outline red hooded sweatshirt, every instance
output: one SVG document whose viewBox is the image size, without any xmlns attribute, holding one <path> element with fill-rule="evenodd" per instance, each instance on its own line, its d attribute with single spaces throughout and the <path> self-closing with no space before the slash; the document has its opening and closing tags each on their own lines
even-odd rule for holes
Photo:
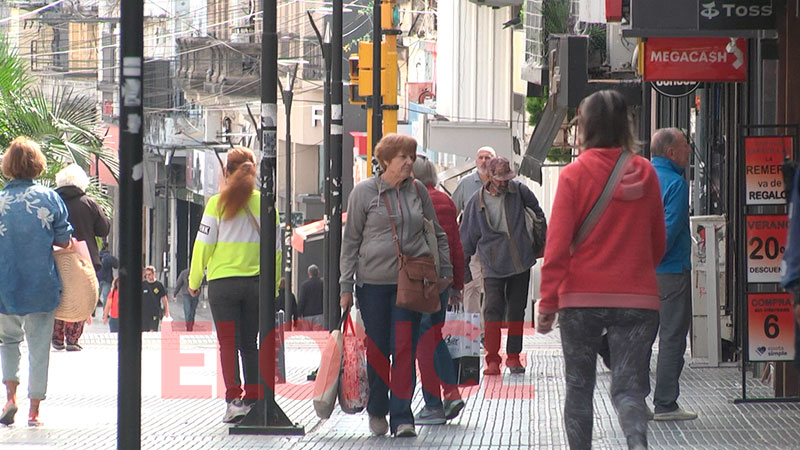
<svg viewBox="0 0 800 450">
<path fill-rule="evenodd" d="M 560 175 L 548 228 L 540 288 L 542 297 L 539 307 L 541 313 L 549 314 L 564 308 L 589 307 L 659 309 L 659 297 L 655 270 L 664 253 L 666 236 L 664 213 L 657 176 L 650 162 L 636 155 L 627 162 L 622 180 L 606 210 L 584 242 L 570 255 L 570 245 L 576 233 L 601 193 L 622 149 L 611 149 L 590 149 L 583 151 L 577 160 L 563 169 Z"/>
</svg>

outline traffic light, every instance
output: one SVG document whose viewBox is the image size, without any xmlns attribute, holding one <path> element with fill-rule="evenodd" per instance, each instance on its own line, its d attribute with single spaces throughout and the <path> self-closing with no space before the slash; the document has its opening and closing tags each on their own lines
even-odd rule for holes
<svg viewBox="0 0 800 450">
<path fill-rule="evenodd" d="M 350 103 L 353 104 L 366 105 L 366 99 L 360 92 L 359 65 L 360 59 L 358 54 L 354 54 L 349 57 L 349 75 L 350 81 L 348 85 L 350 94 Z"/>
</svg>

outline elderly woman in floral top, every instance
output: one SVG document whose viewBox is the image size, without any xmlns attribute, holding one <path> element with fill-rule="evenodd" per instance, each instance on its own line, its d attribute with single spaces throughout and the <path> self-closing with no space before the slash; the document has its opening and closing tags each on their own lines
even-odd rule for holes
<svg viewBox="0 0 800 450">
<path fill-rule="evenodd" d="M 68 221 L 68 212 L 65 204 L 56 192 L 33 182 L 46 168 L 46 160 L 37 143 L 25 137 L 17 137 L 10 145 L 2 158 L 2 174 L 11 181 L 0 192 L 0 253 L 7 258 L 0 266 L 0 359 L 2 365 L 2 379 L 7 391 L 7 400 L 0 414 L 0 424 L 13 424 L 17 406 L 16 392 L 19 381 L 20 345 L 23 339 L 27 340 L 29 359 L 28 395 L 30 399 L 28 426 L 39 426 L 39 403 L 45 398 L 49 365 L 50 338 L 54 322 L 54 311 L 60 302 L 61 280 L 57 272 L 52 251 L 53 245 L 64 247 L 68 245 L 73 230 Z"/>
</svg>

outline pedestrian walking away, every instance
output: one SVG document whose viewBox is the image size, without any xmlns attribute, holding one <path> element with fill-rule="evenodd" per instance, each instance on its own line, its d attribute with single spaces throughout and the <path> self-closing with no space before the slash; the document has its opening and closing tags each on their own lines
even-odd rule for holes
<svg viewBox="0 0 800 450">
<path fill-rule="evenodd" d="M 638 150 L 627 106 L 622 94 L 604 89 L 581 101 L 578 123 L 581 144 L 579 157 L 561 171 L 547 234 L 544 262 L 541 272 L 541 295 L 537 331 L 544 334 L 551 331 L 558 311 L 565 366 L 566 395 L 564 406 L 564 424 L 570 449 L 583 450 L 592 448 L 593 402 L 598 354 L 603 332 L 607 328 L 611 370 L 611 397 L 629 449 L 647 449 L 647 412 L 645 400 L 649 390 L 649 354 L 658 326 L 659 296 L 655 270 L 664 253 L 666 233 L 657 177 L 651 163 L 633 153 Z"/>
<path fill-rule="evenodd" d="M 318 265 L 312 264 L 307 268 L 308 278 L 301 284 L 299 292 L 297 315 L 299 320 L 309 321 L 308 328 L 323 329 L 325 325 L 323 311 L 323 282 L 320 277 L 320 271 Z M 311 323 L 319 326 L 315 328 Z"/>
<path fill-rule="evenodd" d="M 192 295 L 189 291 L 189 280 L 190 268 L 186 268 L 180 272 L 176 282 L 174 298 L 175 301 L 181 303 L 183 307 L 186 331 L 193 331 L 195 320 L 196 311 L 199 299 L 199 291 L 197 295 Z"/>
<path fill-rule="evenodd" d="M 44 172 L 47 161 L 38 144 L 27 137 L 18 137 L 12 141 L 2 157 L 2 173 L 9 181 L 0 193 L 0 254 L 4 255 L 4 263 L 0 265 L 0 363 L 2 367 L 2 379 L 6 388 L 7 400 L 0 414 L 0 424 L 9 425 L 15 423 L 15 415 L 18 410 L 17 389 L 20 382 L 20 353 L 22 341 L 27 341 L 28 361 L 28 395 L 30 402 L 28 426 L 40 426 L 40 403 L 46 396 L 50 358 L 50 344 L 54 320 L 54 312 L 61 300 L 62 283 L 56 268 L 52 246 L 67 248 L 74 228 L 68 222 L 69 213 L 66 204 L 56 192 L 32 181 Z"/>
<path fill-rule="evenodd" d="M 142 283 L 142 303 L 141 307 L 142 311 L 142 332 L 158 331 L 160 322 L 163 317 L 170 317 L 169 308 L 169 304 L 166 289 L 162 283 L 156 279 L 156 270 L 154 266 L 147 266 L 144 270 L 144 279 Z"/>
<path fill-rule="evenodd" d="M 420 324 L 420 333 L 417 356 L 425 405 L 415 417 L 415 423 L 425 425 L 443 424 L 448 420 L 456 418 L 465 405 L 456 386 L 458 382 L 449 350 L 442 336 L 442 329 L 445 319 L 448 304 L 460 304 L 462 300 L 461 294 L 464 283 L 464 255 L 458 230 L 456 207 L 448 195 L 434 188 L 438 182 L 435 163 L 423 155 L 418 155 L 413 165 L 413 174 L 416 179 L 425 185 L 431 198 L 438 221 L 447 235 L 450 259 L 453 266 L 453 285 L 440 295 L 441 308 L 437 313 L 423 315 Z"/>
<path fill-rule="evenodd" d="M 477 254 L 483 265 L 484 287 L 486 294 L 484 307 L 485 327 L 485 375 L 500 375 L 501 358 L 499 354 L 501 339 L 501 328 L 506 318 L 506 310 L 513 320 L 509 321 L 506 351 L 506 365 L 512 373 L 519 374 L 525 371 L 520 355 L 522 348 L 522 334 L 530 277 L 530 269 L 536 262 L 536 249 L 531 235 L 526 224 L 526 208 L 544 220 L 544 214 L 533 192 L 525 185 L 514 179 L 515 173 L 505 157 L 495 157 L 488 162 L 489 183 L 470 199 L 464 211 L 460 231 L 464 254 L 467 261 L 466 276 L 469 280 L 469 259 Z"/>
<path fill-rule="evenodd" d="M 446 235 L 439 223 L 427 189 L 411 177 L 412 165 L 416 157 L 417 141 L 411 137 L 392 133 L 383 137 L 375 148 L 375 155 L 380 165 L 382 173 L 357 184 L 350 195 L 348 206 L 348 219 L 344 230 L 340 260 L 340 305 L 344 311 L 353 306 L 353 291 L 355 290 L 368 339 L 374 344 L 367 347 L 368 373 L 370 393 L 367 407 L 370 431 L 375 435 L 385 434 L 389 431 L 397 437 L 415 437 L 416 433 L 411 405 L 415 382 L 414 361 L 421 313 L 397 306 L 398 260 L 398 245 L 402 254 L 410 258 L 432 256 L 433 251 L 439 253 L 440 268 L 439 293 L 451 284 L 452 272 Z M 430 249 L 425 239 L 424 218 L 433 223 L 438 248 Z M 385 421 L 388 413 L 391 420 Z"/>
<path fill-rule="evenodd" d="M 496 156 L 495 150 L 489 146 L 485 146 L 478 149 L 476 155 L 476 171 L 460 180 L 454 192 L 452 199 L 459 214 L 461 214 L 469 200 L 489 182 L 487 166 L 488 161 Z M 466 283 L 463 290 L 463 307 L 466 312 L 481 313 L 481 323 L 482 329 L 484 324 L 483 301 L 484 290 L 481 261 L 477 254 L 472 258 L 469 265 L 471 277 Z"/>
<path fill-rule="evenodd" d="M 91 181 L 84 170 L 76 164 L 70 164 L 58 172 L 55 177 L 57 187 L 56 192 L 61 196 L 67 206 L 69 213 L 69 220 L 74 228 L 74 238 L 86 242 L 95 270 L 99 271 L 102 266 L 95 237 L 105 238 L 110 230 L 110 221 L 96 201 L 85 193 Z M 57 350 L 79 351 L 83 348 L 78 344 L 84 328 L 84 321 L 74 322 L 67 322 L 56 319 L 54 325 L 52 337 L 53 348 Z M 99 292 L 97 301 L 99 304 Z"/>
<path fill-rule="evenodd" d="M 103 242 L 101 251 L 99 252 L 100 264 L 100 268 L 97 272 L 100 294 L 99 296 L 98 307 L 103 307 L 109 294 L 114 277 L 113 269 L 119 269 L 119 260 L 111 254 L 107 242 Z"/>
<path fill-rule="evenodd" d="M 654 397 L 655 420 L 689 420 L 697 418 L 696 413 L 682 409 L 677 402 L 680 393 L 679 380 L 684 364 L 687 337 L 691 323 L 691 265 L 690 258 L 691 244 L 689 220 L 689 186 L 683 174 L 689 162 L 691 150 L 686 138 L 678 128 L 669 128 L 656 131 L 651 141 L 652 164 L 658 176 L 666 226 L 666 250 L 664 256 L 656 270 L 660 297 L 659 346 Z"/>
<path fill-rule="evenodd" d="M 249 148 L 235 147 L 228 150 L 227 164 L 224 170 L 225 184 L 220 193 L 211 197 L 207 203 L 194 245 L 189 278 L 189 293 L 197 297 L 204 273 L 208 282 L 208 296 L 218 340 L 222 373 L 225 389 L 226 409 L 222 420 L 226 423 L 236 423 L 245 417 L 259 396 L 259 360 L 257 338 L 259 330 L 260 193 L 255 190 L 255 156 Z M 276 267 L 281 267 L 280 252 L 276 251 Z M 244 376 L 244 385 L 242 385 L 239 369 L 240 361 Z"/>
</svg>

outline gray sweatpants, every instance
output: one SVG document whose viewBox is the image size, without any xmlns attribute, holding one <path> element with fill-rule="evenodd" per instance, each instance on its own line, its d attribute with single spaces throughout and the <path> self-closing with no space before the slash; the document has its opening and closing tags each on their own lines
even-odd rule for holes
<svg viewBox="0 0 800 450">
<path fill-rule="evenodd" d="M 657 361 L 656 382 L 654 396 L 655 413 L 664 413 L 678 409 L 677 401 L 679 394 L 679 380 L 684 364 L 684 355 L 686 348 L 686 338 L 690 327 L 691 317 L 691 274 L 688 270 L 678 274 L 657 274 L 660 297 L 660 315 L 659 350 Z"/>
<path fill-rule="evenodd" d="M 611 359 L 612 380 L 611 385 L 611 396 L 629 448 L 647 446 L 647 424 L 645 398 L 649 390 L 649 354 L 657 331 L 659 318 L 658 311 L 652 310 L 620 308 L 566 308 L 559 312 L 560 331 L 565 361 L 566 387 L 566 396 L 564 409 L 565 425 L 569 445 L 572 450 L 591 449 L 593 418 L 593 395 L 596 379 L 597 356 L 603 330 L 607 327 Z"/>
</svg>

